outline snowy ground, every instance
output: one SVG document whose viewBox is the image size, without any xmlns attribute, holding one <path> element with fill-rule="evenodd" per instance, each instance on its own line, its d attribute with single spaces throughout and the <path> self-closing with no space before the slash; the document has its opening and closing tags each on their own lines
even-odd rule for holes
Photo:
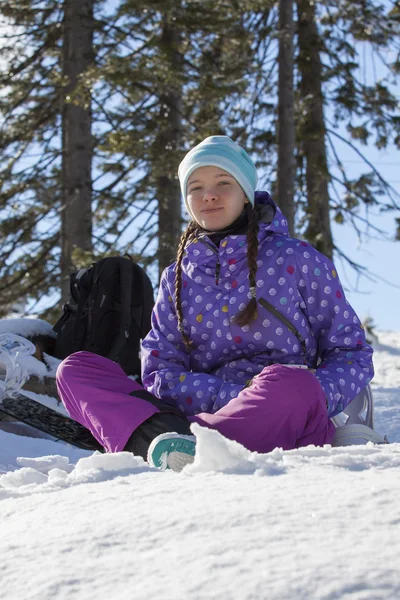
<svg viewBox="0 0 400 600">
<path fill-rule="evenodd" d="M 63 443 L 17 436 L 0 431 L 0 554 L 1 558 L 0 599 L 147 599 L 151 598 L 307 600 L 400 599 L 400 372 L 400 333 L 380 332 L 375 357 L 376 376 L 374 382 L 376 430 L 388 435 L 391 445 L 338 448 L 310 448 L 287 452 L 278 451 L 262 456 L 251 453 L 211 431 L 197 428 L 198 448 L 195 463 L 180 474 L 155 471 L 130 454 L 102 455 L 81 451 Z"/>
</svg>

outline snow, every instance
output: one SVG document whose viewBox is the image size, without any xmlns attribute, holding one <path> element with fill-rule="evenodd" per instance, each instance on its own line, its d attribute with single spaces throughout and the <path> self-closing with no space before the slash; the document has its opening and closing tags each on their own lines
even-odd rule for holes
<svg viewBox="0 0 400 600">
<path fill-rule="evenodd" d="M 55 337 L 56 335 L 51 324 L 43 320 L 36 318 L 31 318 L 27 317 L 25 318 L 5 318 L 0 320 L 0 334 L 5 333 L 11 333 L 29 338 L 33 336 L 40 335 Z"/>
<path fill-rule="evenodd" d="M 256 455 L 210 430 L 194 427 L 198 442 L 195 462 L 179 473 L 157 471 L 129 453 L 109 455 L 86 452 L 57 441 L 17 436 L 0 430 L 0 554 L 2 558 L 0 599 L 120 599 L 177 598 L 204 599 L 333 600 L 400 599 L 400 509 L 398 500 L 400 490 L 400 333 L 380 332 L 375 355 L 376 376 L 373 384 L 376 430 L 388 436 L 391 444 L 330 448 L 310 447 L 287 452 L 278 449 L 267 455 Z"/>
<path fill-rule="evenodd" d="M 70 416 L 62 403 L 53 397 L 47 395 L 35 393 L 30 391 L 24 391 L 24 395 L 30 398 L 39 402 L 44 405 L 61 414 L 65 416 Z"/>
</svg>

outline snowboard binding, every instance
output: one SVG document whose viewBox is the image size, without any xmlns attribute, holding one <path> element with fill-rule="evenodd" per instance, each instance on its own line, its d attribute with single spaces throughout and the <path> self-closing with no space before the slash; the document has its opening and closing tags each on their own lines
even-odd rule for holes
<svg viewBox="0 0 400 600">
<path fill-rule="evenodd" d="M 23 359 L 34 354 L 36 349 L 34 344 L 30 341 L 18 335 L 10 333 L 0 334 L 0 400 L 6 396 L 11 397 L 17 394 L 29 377 L 29 375 L 23 363 Z"/>
</svg>

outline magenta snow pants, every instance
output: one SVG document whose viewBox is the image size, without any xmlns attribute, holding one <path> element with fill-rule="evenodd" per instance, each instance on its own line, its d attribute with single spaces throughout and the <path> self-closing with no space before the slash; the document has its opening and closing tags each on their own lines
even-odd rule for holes
<svg viewBox="0 0 400 600">
<path fill-rule="evenodd" d="M 335 428 L 328 416 L 323 389 L 315 375 L 310 371 L 276 364 L 264 368 L 262 372 L 254 378 L 251 386 L 242 390 L 239 395 L 214 414 L 204 413 L 188 417 L 188 421 L 216 430 L 226 437 L 238 442 L 251 451 L 266 453 L 278 447 L 288 450 L 312 444 L 318 446 L 331 443 Z M 118 452 L 124 449 L 132 433 L 141 425 L 159 411 L 156 405 L 134 395 L 135 391 L 143 391 L 143 387 L 127 376 L 119 365 L 104 357 L 82 350 L 67 357 L 59 366 L 57 373 L 57 384 L 60 397 L 71 417 L 86 427 L 108 452 Z"/>
</svg>

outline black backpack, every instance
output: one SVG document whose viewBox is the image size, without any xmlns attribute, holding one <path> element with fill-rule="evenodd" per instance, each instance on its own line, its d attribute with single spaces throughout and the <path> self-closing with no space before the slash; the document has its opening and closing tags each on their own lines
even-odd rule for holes
<svg viewBox="0 0 400 600">
<path fill-rule="evenodd" d="M 62 359 L 79 350 L 86 350 L 108 358 L 120 364 L 126 374 L 140 377 L 140 340 L 144 338 L 151 328 L 151 314 L 154 304 L 153 290 L 150 280 L 142 268 L 129 258 L 121 257 L 108 257 L 100 260 L 87 269 L 82 269 L 70 275 L 70 298 L 63 308 L 63 314 L 54 327 L 57 334 L 55 350 L 55 357 Z"/>
</svg>

